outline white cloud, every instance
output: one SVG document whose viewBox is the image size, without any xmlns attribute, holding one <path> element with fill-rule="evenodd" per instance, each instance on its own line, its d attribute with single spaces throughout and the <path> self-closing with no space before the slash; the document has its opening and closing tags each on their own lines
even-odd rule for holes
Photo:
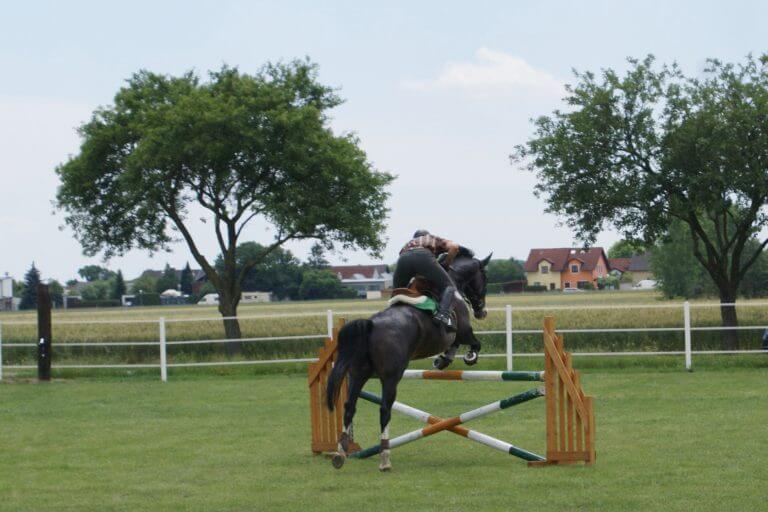
<svg viewBox="0 0 768 512">
<path fill-rule="evenodd" d="M 561 95 L 564 91 L 564 83 L 545 71 L 537 69 L 519 57 L 482 47 L 475 52 L 475 59 L 467 62 L 450 62 L 445 64 L 438 76 L 432 79 L 418 80 L 408 80 L 401 83 L 405 88 L 421 91 L 428 91 L 440 89 L 462 89 L 472 91 L 480 91 L 514 89 L 525 89 L 538 90 L 545 93 Z"/>
</svg>

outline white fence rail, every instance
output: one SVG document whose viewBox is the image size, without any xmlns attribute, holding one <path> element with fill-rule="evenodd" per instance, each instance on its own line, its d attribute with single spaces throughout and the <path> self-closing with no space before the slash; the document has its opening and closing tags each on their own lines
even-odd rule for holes
<svg viewBox="0 0 768 512">
<path fill-rule="evenodd" d="M 496 335 L 505 335 L 506 352 L 499 354 L 483 354 L 483 357 L 506 358 L 506 368 L 513 371 L 515 357 L 542 357 L 543 353 L 514 353 L 514 335 L 540 334 L 538 329 L 513 329 L 513 315 L 515 311 L 604 310 L 649 309 L 674 308 L 682 309 L 683 326 L 626 328 L 557 329 L 561 333 L 621 333 L 644 332 L 684 332 L 684 350 L 672 351 L 573 352 L 574 357 L 658 356 L 684 356 L 685 368 L 691 372 L 693 355 L 748 354 L 768 354 L 768 325 L 752 325 L 733 327 L 720 327 L 714 326 L 692 327 L 690 311 L 695 308 L 730 306 L 747 307 L 768 307 L 768 302 L 748 302 L 736 304 L 705 303 L 691 304 L 687 301 L 682 303 L 574 306 L 537 306 L 488 308 L 488 311 L 503 311 L 505 315 L 505 330 L 474 331 L 477 336 Z M 161 380 L 167 382 L 169 368 L 253 365 L 314 362 L 315 358 L 272 359 L 239 361 L 213 361 L 169 363 L 167 356 L 168 346 L 248 342 L 324 339 L 333 335 L 334 316 L 370 314 L 376 311 L 344 311 L 335 313 L 331 310 L 321 313 L 275 314 L 239 317 L 240 320 L 273 318 L 326 316 L 327 332 L 322 334 L 240 338 L 236 340 L 225 339 L 181 340 L 167 341 L 166 324 L 170 322 L 221 321 L 223 317 L 179 319 L 135 320 L 57 321 L 56 325 L 67 324 L 156 323 L 158 327 L 158 341 L 80 342 L 57 343 L 56 347 L 101 347 L 158 346 L 159 363 L 111 364 L 52 364 L 53 369 L 159 369 Z M 692 350 L 692 334 L 697 331 L 758 330 L 765 331 L 762 349 L 750 350 Z M 36 369 L 37 365 L 3 365 L 3 348 L 36 348 L 36 343 L 3 343 L 3 322 L 0 322 L 0 381 L 5 369 L 19 370 Z M 5 322 L 5 325 L 35 325 L 34 321 Z"/>
</svg>

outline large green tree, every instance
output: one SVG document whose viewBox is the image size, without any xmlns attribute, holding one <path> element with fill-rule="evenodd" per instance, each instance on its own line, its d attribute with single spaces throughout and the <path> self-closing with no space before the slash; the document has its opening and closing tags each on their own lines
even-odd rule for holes
<svg viewBox="0 0 768 512">
<path fill-rule="evenodd" d="M 727 64 L 711 59 L 700 77 L 688 78 L 675 66 L 656 66 L 652 57 L 641 60 L 630 60 L 630 69 L 622 75 L 608 68 L 600 73 L 577 73 L 577 83 L 568 88 L 567 109 L 535 120 L 535 135 L 525 144 L 517 147 L 512 159 L 525 161 L 538 177 L 537 193 L 547 198 L 548 211 L 564 216 L 580 238 L 591 243 L 602 229 L 610 224 L 629 240 L 651 243 L 665 234 L 674 218 L 690 226 L 692 252 L 716 286 L 721 303 L 723 326 L 737 326 L 735 302 L 739 285 L 768 242 L 765 233 L 754 248 L 747 243 L 768 225 L 768 57 L 746 58 L 744 64 Z M 737 330 L 724 332 L 724 348 L 738 347 Z M 708 221 L 714 226 L 711 234 L 704 228 Z"/>
<path fill-rule="evenodd" d="M 706 295 L 716 294 L 716 289 L 712 281 L 694 255 L 691 246 L 690 231 L 686 223 L 678 220 L 673 220 L 666 235 L 663 240 L 651 249 L 650 265 L 654 276 L 663 294 L 668 298 L 678 297 L 691 298 Z"/>
<path fill-rule="evenodd" d="M 699 263 L 692 251 L 690 229 L 686 223 L 678 220 L 673 220 L 667 233 L 663 240 L 651 249 L 651 268 L 663 293 L 669 298 L 676 297 L 690 298 L 717 294 L 717 289 L 704 268 Z M 751 297 L 768 295 L 768 253 L 764 251 L 750 267 L 740 285 L 738 291 L 740 295 Z M 744 256 L 751 254 L 759 245 L 758 239 L 753 238 L 747 242 Z M 710 232 L 713 228 L 710 222 L 704 228 Z"/>
<path fill-rule="evenodd" d="M 522 262 L 511 258 L 509 259 L 499 259 L 491 260 L 486 267 L 486 274 L 489 283 L 501 283 L 524 279 L 525 275 Z"/>
<path fill-rule="evenodd" d="M 237 270 L 236 249 L 245 228 L 255 220 L 272 227 L 274 239 L 261 254 L 261 259 L 291 239 L 317 239 L 347 248 L 358 247 L 377 255 L 382 248 L 388 183 L 394 178 L 373 168 L 353 134 L 335 135 L 329 127 L 328 111 L 342 103 L 334 90 L 318 82 L 316 66 L 305 61 L 266 66 L 252 76 L 226 66 L 203 81 L 192 72 L 175 77 L 140 71 L 117 94 L 112 105 L 95 111 L 91 120 L 80 127 L 82 146 L 76 155 L 56 169 L 61 181 L 56 200 L 87 254 L 119 255 L 136 248 L 154 251 L 166 247 L 179 234 L 220 295 L 219 312 L 225 317 L 236 316 L 244 277 L 261 261 L 253 260 Z M 190 228 L 190 220 L 205 217 L 225 262 L 221 270 L 202 252 L 198 232 Z M 227 337 L 240 338 L 240 326 L 235 319 L 223 322 Z"/>
<path fill-rule="evenodd" d="M 608 258 L 630 258 L 637 254 L 643 253 L 646 249 L 644 244 L 627 240 L 620 240 L 616 242 L 608 249 L 607 254 Z"/>
<path fill-rule="evenodd" d="M 168 263 L 166 263 L 162 276 L 158 279 L 155 287 L 155 291 L 159 294 L 161 294 L 169 289 L 176 290 L 180 284 L 175 271 Z"/>
<path fill-rule="evenodd" d="M 328 270 L 324 269 L 313 269 L 309 268 L 304 271 L 298 297 L 304 300 L 342 298 L 352 298 L 357 297 L 357 292 L 350 288 L 344 287 L 338 277 Z"/>
<path fill-rule="evenodd" d="M 87 265 L 78 269 L 78 273 L 85 281 L 90 282 L 101 280 L 106 280 L 110 279 L 114 277 L 114 273 L 108 269 L 97 265 Z"/>
<path fill-rule="evenodd" d="M 157 287 L 158 279 L 150 274 L 144 273 L 133 281 L 131 288 L 131 293 L 136 294 L 150 294 L 154 293 Z"/>
</svg>

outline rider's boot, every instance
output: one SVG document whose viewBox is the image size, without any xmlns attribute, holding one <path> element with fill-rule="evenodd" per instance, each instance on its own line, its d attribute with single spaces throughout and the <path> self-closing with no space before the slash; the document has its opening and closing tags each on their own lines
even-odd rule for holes
<svg viewBox="0 0 768 512">
<path fill-rule="evenodd" d="M 455 331 L 456 328 L 451 319 L 452 303 L 455 292 L 455 288 L 449 285 L 442 293 L 440 300 L 438 312 L 434 315 L 433 320 L 437 325 L 443 325 L 447 331 Z"/>
</svg>

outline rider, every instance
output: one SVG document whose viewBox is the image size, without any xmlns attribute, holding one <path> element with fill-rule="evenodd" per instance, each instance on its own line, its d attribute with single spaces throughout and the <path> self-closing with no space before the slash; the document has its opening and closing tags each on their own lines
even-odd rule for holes
<svg viewBox="0 0 768 512">
<path fill-rule="evenodd" d="M 454 329 L 451 319 L 451 306 L 456 289 L 446 270 L 451 264 L 459 251 L 460 246 L 452 241 L 432 235 L 427 230 L 419 230 L 414 233 L 413 237 L 401 250 L 393 278 L 393 287 L 398 288 L 407 287 L 413 277 L 420 276 L 428 280 L 435 289 L 439 298 L 439 308 L 433 319 L 435 323 L 444 325 L 446 329 Z M 443 253 L 447 253 L 441 265 L 436 258 Z"/>
</svg>

